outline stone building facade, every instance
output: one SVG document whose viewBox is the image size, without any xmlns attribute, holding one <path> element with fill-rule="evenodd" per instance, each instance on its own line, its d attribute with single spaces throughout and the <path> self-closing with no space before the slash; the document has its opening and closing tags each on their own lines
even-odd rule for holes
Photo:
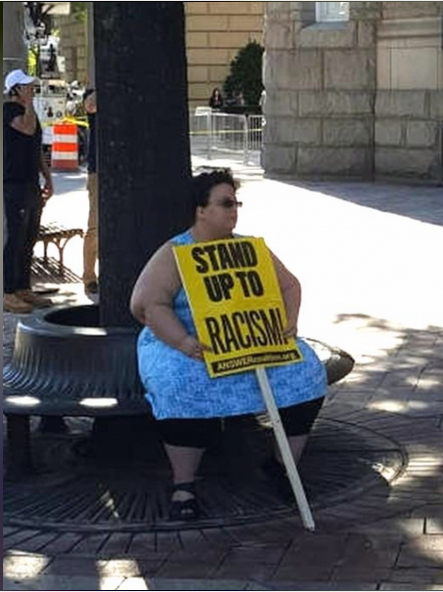
<svg viewBox="0 0 443 592">
<path fill-rule="evenodd" d="M 264 8 L 265 2 L 214 2 L 185 2 L 186 20 L 186 33 L 190 106 L 206 105 L 213 88 L 222 87 L 223 83 L 229 72 L 229 67 L 239 50 L 252 40 L 263 43 Z"/>
<path fill-rule="evenodd" d="M 349 19 L 330 22 L 319 21 L 318 2 L 267 2 L 265 16 L 265 53 L 264 81 L 266 89 L 266 120 L 263 161 L 266 172 L 305 178 L 343 178 L 366 179 L 384 178 L 441 184 L 443 177 L 442 135 L 443 107 L 443 2 L 355 2 L 334 4 L 349 4 Z"/>
<path fill-rule="evenodd" d="M 65 72 L 64 76 L 68 82 L 76 80 L 86 84 L 88 79 L 87 68 L 87 24 L 78 20 L 72 15 L 68 16 L 60 16 L 55 19 L 55 28 L 60 31 L 59 55 L 64 57 L 65 63 Z"/>
<path fill-rule="evenodd" d="M 263 42 L 264 2 L 185 2 L 189 93 L 190 106 L 206 105 L 214 87 L 221 87 L 229 71 L 230 64 L 239 50 L 251 40 Z M 87 56 L 86 25 L 69 16 L 59 18 L 57 24 L 61 34 L 60 54 L 65 57 L 67 80 L 87 81 Z"/>
</svg>

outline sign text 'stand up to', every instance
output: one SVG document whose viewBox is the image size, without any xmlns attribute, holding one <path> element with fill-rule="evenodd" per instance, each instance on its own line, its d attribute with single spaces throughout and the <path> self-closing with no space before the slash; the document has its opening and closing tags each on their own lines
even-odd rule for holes
<svg viewBox="0 0 443 592">
<path fill-rule="evenodd" d="M 272 259 L 263 239 L 259 238 L 244 238 L 193 244 L 175 247 L 174 251 L 182 279 L 190 304 L 199 340 L 212 349 L 205 353 L 205 360 L 210 377 L 216 377 L 261 367 L 273 366 L 302 361 L 302 356 L 294 339 L 286 340 L 283 333 L 286 322 L 286 313 Z"/>
</svg>

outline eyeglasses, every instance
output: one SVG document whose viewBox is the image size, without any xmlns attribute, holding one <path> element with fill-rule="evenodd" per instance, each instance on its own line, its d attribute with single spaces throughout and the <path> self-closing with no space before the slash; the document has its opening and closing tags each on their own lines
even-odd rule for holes
<svg viewBox="0 0 443 592">
<path fill-rule="evenodd" d="M 219 206 L 225 209 L 233 209 L 231 208 L 236 207 L 238 208 L 243 206 L 243 202 L 227 198 L 217 204 Z"/>
</svg>

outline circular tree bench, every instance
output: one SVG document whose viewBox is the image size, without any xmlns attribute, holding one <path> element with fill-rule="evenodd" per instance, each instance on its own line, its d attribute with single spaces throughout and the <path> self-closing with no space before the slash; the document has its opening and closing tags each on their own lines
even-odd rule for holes
<svg viewBox="0 0 443 592">
<path fill-rule="evenodd" d="M 76 416 L 98 418 L 144 415 L 149 414 L 149 407 L 144 398 L 144 390 L 138 376 L 136 353 L 137 328 L 100 328 L 97 305 L 87 305 L 40 312 L 34 316 L 18 322 L 12 359 L 3 369 L 4 402 L 3 409 L 7 421 L 8 458 L 7 477 L 17 477 L 32 470 L 30 424 L 30 416 L 53 417 Z M 352 357 L 342 350 L 315 340 L 306 339 L 308 343 L 314 348 L 325 366 L 329 385 L 335 383 L 350 372 L 354 364 Z"/>
</svg>

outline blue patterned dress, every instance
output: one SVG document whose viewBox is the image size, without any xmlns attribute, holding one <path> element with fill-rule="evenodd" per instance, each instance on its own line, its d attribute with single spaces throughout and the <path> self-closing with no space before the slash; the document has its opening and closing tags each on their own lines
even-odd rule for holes
<svg viewBox="0 0 443 592">
<path fill-rule="evenodd" d="M 203 362 L 191 358 L 159 340 L 149 328 L 145 327 L 141 332 L 138 341 L 138 358 L 139 372 L 146 391 L 146 397 L 157 419 L 178 418 L 199 418 L 220 417 L 265 412 L 265 407 L 255 372 L 251 371 L 215 378 L 210 378 Z M 278 407 L 286 407 L 325 396 L 326 386 L 326 373 L 322 364 L 312 349 L 302 340 L 298 338 L 297 343 L 304 357 L 302 362 L 281 366 L 267 368 L 267 373 Z M 176 295 L 173 302 L 174 311 L 190 334 L 196 336 L 196 331 L 187 297 L 182 287 Z M 171 239 L 172 243 L 179 245 L 193 244 L 194 240 L 188 231 Z"/>
</svg>

